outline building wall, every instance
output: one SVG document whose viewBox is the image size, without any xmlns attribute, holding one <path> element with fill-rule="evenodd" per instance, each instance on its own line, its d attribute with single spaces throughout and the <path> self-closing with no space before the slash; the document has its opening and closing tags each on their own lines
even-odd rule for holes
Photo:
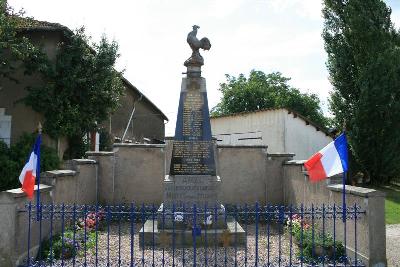
<svg viewBox="0 0 400 267">
<path fill-rule="evenodd" d="M 11 116 L 11 137 L 10 144 L 14 144 L 24 132 L 31 133 L 37 129 L 39 121 L 43 123 L 44 119 L 42 115 L 36 112 L 30 107 L 26 105 L 21 101 L 27 94 L 26 86 L 35 86 L 40 85 L 42 81 L 38 75 L 24 75 L 23 71 L 20 67 L 13 76 L 20 82 L 16 83 L 7 79 L 0 79 L 0 108 L 5 108 L 5 115 Z M 54 60 L 55 56 L 55 49 L 61 38 L 61 34 L 57 32 L 51 32 L 44 34 L 36 31 L 28 36 L 34 44 L 40 45 L 46 52 L 51 60 Z M 46 145 L 56 148 L 59 144 L 54 140 L 52 140 L 46 136 L 44 136 L 43 141 Z"/>
<path fill-rule="evenodd" d="M 23 71 L 20 67 L 14 77 L 20 82 L 18 83 L 4 79 L 0 79 L 0 108 L 4 109 L 6 116 L 11 116 L 11 136 L 9 140 L 11 144 L 15 143 L 23 133 L 31 133 L 36 130 L 39 122 L 44 122 L 44 117 L 25 104 L 21 101 L 28 93 L 26 89 L 27 86 L 39 86 L 42 82 L 38 75 L 24 75 Z M 132 139 L 140 140 L 144 137 L 163 140 L 165 131 L 164 119 L 145 98 L 137 104 L 137 108 L 133 119 L 131 128 L 128 132 L 127 138 Z M 121 106 L 111 117 L 111 124 L 109 119 L 102 124 L 109 130 L 111 125 L 111 132 L 116 136 L 121 137 L 131 114 L 134 99 L 138 99 L 140 95 L 132 89 L 126 86 L 125 94 L 121 100 Z M 50 60 L 56 60 L 57 47 L 64 37 L 60 31 L 40 31 L 36 32 L 23 33 L 24 35 L 31 39 L 33 43 L 41 47 L 46 53 Z M 43 139 L 45 144 L 58 150 L 60 158 L 67 148 L 67 142 L 65 139 L 53 140 L 44 135 Z"/>
<path fill-rule="evenodd" d="M 307 125 L 305 121 L 299 117 L 295 117 L 285 109 L 272 110 L 242 114 L 238 114 L 234 116 L 219 117 L 211 119 L 212 135 L 217 138 L 218 144 L 235 145 L 267 145 L 269 153 L 295 153 L 295 159 L 306 159 L 333 140 L 322 131 L 317 131 L 315 127 L 309 124 Z"/>
<path fill-rule="evenodd" d="M 217 140 L 218 144 L 229 145 L 268 145 L 268 151 L 272 153 L 279 152 L 284 152 L 284 144 L 283 140 L 284 132 L 284 120 L 283 113 L 278 110 L 273 110 L 266 112 L 259 112 L 243 114 L 239 114 L 235 116 L 231 116 L 216 118 L 211 118 L 212 135 L 223 142 Z M 261 139 L 252 139 L 256 137 L 261 137 Z M 246 139 L 247 138 L 253 138 L 251 139 Z"/>
<path fill-rule="evenodd" d="M 129 88 L 126 88 L 125 94 L 122 98 L 120 104 L 122 105 L 112 114 L 111 119 L 104 123 L 104 126 L 109 129 L 111 125 L 111 131 L 115 137 L 122 138 L 133 109 L 134 101 L 136 108 L 133 117 L 128 129 L 125 139 L 140 141 L 145 137 L 146 138 L 164 140 L 165 134 L 165 127 L 164 120 L 161 114 L 149 104 L 149 102 L 143 98 L 140 100 L 140 95 L 136 92 Z"/>
<path fill-rule="evenodd" d="M 12 117 L 8 115 L 5 115 L 5 108 L 0 108 L 0 140 L 4 142 L 9 146 L 10 146 L 11 134 L 11 121 Z"/>
<path fill-rule="evenodd" d="M 285 118 L 285 151 L 292 152 L 296 154 L 295 159 L 307 159 L 322 148 L 324 147 L 333 140 L 330 136 L 323 132 L 319 130 L 317 130 L 315 126 L 308 124 L 303 120 L 296 117 L 293 113 L 289 114 L 288 112 L 283 111 Z"/>
</svg>

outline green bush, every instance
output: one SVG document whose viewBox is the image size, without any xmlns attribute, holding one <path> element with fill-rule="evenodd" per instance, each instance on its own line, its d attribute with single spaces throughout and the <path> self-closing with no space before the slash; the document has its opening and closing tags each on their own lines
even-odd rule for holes
<svg viewBox="0 0 400 267">
<path fill-rule="evenodd" d="M 102 151 L 112 151 L 113 147 L 113 138 L 111 134 L 104 128 L 100 128 L 99 133 L 100 142 L 99 146 L 99 150 Z"/>
<path fill-rule="evenodd" d="M 345 255 L 345 251 L 342 242 L 333 239 L 332 235 L 328 233 L 321 233 L 315 226 L 313 231 L 313 226 L 309 224 L 303 219 L 303 221 L 299 215 L 293 215 L 292 220 L 286 222 L 286 226 L 290 233 L 290 231 L 296 242 L 299 246 L 298 257 L 303 256 L 303 260 L 306 262 L 310 262 L 317 263 L 322 261 L 322 257 L 326 257 L 330 260 L 340 261 Z"/>
<path fill-rule="evenodd" d="M 20 187 L 21 185 L 18 178 L 22 169 L 28 158 L 33 148 L 36 136 L 35 134 L 29 134 L 25 133 L 19 138 L 18 142 L 14 144 L 9 148 L 4 142 L 0 141 L 0 191 L 2 191 Z M 44 171 L 56 169 L 59 167 L 60 161 L 55 150 L 46 146 L 41 145 L 41 171 Z"/>
</svg>

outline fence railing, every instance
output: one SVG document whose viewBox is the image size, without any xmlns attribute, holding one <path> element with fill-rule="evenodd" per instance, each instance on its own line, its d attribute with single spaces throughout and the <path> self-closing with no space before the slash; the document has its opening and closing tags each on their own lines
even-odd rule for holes
<svg viewBox="0 0 400 267">
<path fill-rule="evenodd" d="M 335 205 L 307 206 L 288 206 L 232 205 L 210 207 L 182 206 L 172 206 L 161 208 L 157 206 L 136 205 L 132 204 L 126 205 L 103 206 L 95 205 L 42 205 L 38 206 L 30 204 L 24 209 L 19 211 L 21 216 L 27 216 L 28 227 L 27 250 L 27 257 L 24 262 L 24 266 L 365 266 L 358 256 L 357 222 L 365 216 L 365 211 L 356 205 L 345 208 Z"/>
</svg>

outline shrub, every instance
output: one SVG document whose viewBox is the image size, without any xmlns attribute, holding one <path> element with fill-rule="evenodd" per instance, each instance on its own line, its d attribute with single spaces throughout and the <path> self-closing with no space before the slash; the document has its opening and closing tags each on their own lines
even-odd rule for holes
<svg viewBox="0 0 400 267">
<path fill-rule="evenodd" d="M 111 134 L 104 128 L 100 128 L 99 133 L 100 140 L 99 149 L 101 151 L 112 151 L 113 147 L 113 138 Z"/>
<path fill-rule="evenodd" d="M 290 219 L 286 222 L 286 226 L 288 230 L 293 236 L 300 249 L 298 252 L 298 256 L 303 256 L 303 260 L 307 262 L 312 262 L 316 263 L 321 262 L 323 257 L 329 260 L 341 260 L 345 254 L 345 250 L 343 245 L 340 241 L 334 240 L 331 234 L 327 233 L 321 233 L 315 226 L 314 228 L 297 214 L 293 215 L 291 221 Z"/>
<path fill-rule="evenodd" d="M 34 134 L 29 134 L 25 133 L 19 138 L 18 142 L 14 144 L 9 148 L 4 142 L 0 141 L 0 191 L 9 190 L 9 189 L 18 188 L 21 186 L 18 178 L 22 169 L 28 158 L 32 150 L 35 141 L 36 135 Z M 46 146 L 41 145 L 41 171 L 45 171 L 59 168 L 60 161 L 55 150 Z"/>
</svg>

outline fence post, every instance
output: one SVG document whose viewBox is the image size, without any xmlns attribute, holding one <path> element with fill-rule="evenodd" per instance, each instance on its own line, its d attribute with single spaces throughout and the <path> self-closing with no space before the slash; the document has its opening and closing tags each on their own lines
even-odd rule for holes
<svg viewBox="0 0 400 267">
<path fill-rule="evenodd" d="M 386 251 L 385 206 L 385 193 L 377 190 L 352 186 L 346 186 L 346 192 L 348 201 L 357 205 L 364 209 L 365 209 L 366 215 L 357 217 L 357 233 L 354 232 L 354 226 L 347 229 L 347 237 L 351 237 L 353 236 L 357 238 L 357 248 L 358 254 L 357 258 L 363 261 L 368 267 L 379 267 L 387 266 Z M 340 184 L 338 185 L 328 185 L 328 190 L 332 191 L 332 201 L 338 202 L 341 197 L 342 188 Z M 347 244 L 347 248 L 353 250 L 354 241 Z"/>
<path fill-rule="evenodd" d="M 371 194 L 368 198 L 368 203 L 366 209 L 366 214 L 368 223 L 369 249 L 369 261 L 368 266 L 372 267 L 376 267 L 387 266 L 386 251 L 386 240 L 385 207 L 385 194 L 375 190 L 376 194 Z"/>
</svg>

